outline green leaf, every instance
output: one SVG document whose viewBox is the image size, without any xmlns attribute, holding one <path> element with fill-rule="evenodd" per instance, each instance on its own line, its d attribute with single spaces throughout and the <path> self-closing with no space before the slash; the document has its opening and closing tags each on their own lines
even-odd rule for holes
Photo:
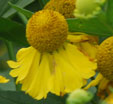
<svg viewBox="0 0 113 104">
<path fill-rule="evenodd" d="M 69 26 L 69 30 L 72 32 L 83 32 L 91 35 L 104 36 L 109 36 L 113 35 L 113 29 L 107 22 L 105 15 L 102 14 L 102 15 L 99 16 L 99 15 L 96 17 L 88 19 L 67 19 L 68 24 Z"/>
<path fill-rule="evenodd" d="M 29 96 L 23 92 L 11 91 L 0 91 L 0 104 L 54 104 L 52 103 L 57 104 L 65 104 L 65 99 L 64 99 L 61 97 L 60 97 L 50 94 L 47 99 L 38 101 L 38 100 L 33 99 Z"/>
<path fill-rule="evenodd" d="M 19 7 L 19 6 L 13 4 L 9 2 L 9 5 L 13 8 L 17 10 L 19 12 L 23 14 L 27 17 L 30 18 L 33 14 L 33 12 L 27 10 Z"/>
<path fill-rule="evenodd" d="M 42 0 L 44 7 L 45 6 L 47 2 L 51 1 L 49 0 Z M 41 0 L 40 0 L 40 1 L 41 1 Z"/>
<path fill-rule="evenodd" d="M 32 99 L 30 96 L 26 95 L 22 92 L 10 91 L 0 91 L 0 104 L 38 104 L 36 100 Z M 38 103 L 40 104 L 42 102 Z"/>
<path fill-rule="evenodd" d="M 39 4 L 39 5 L 41 8 L 42 10 L 43 8 L 49 0 L 37 0 Z"/>
<path fill-rule="evenodd" d="M 12 0 L 0 0 L 0 16 L 4 13 L 8 6 L 8 3 L 7 2 Z"/>
<path fill-rule="evenodd" d="M 20 7 L 21 8 L 23 8 L 33 2 L 35 0 L 16 0 L 18 1 L 14 4 Z M 14 14 L 15 12 L 16 14 L 16 10 L 12 8 L 8 9 L 3 15 L 4 18 L 6 18 Z"/>
<path fill-rule="evenodd" d="M 109 23 L 112 27 L 113 29 L 113 0 L 106 0 L 108 1 L 107 4 L 108 4 L 107 7 L 107 14 L 106 12 L 107 19 Z"/>
<path fill-rule="evenodd" d="M 16 22 L 6 19 L 5 19 L 1 17 L 0 18 L 0 37 L 4 38 L 5 39 L 9 40 L 22 45 L 28 45 L 28 44 L 25 37 L 25 27 L 22 25 Z"/>
<path fill-rule="evenodd" d="M 67 19 L 67 21 L 69 25 L 69 30 L 72 32 L 82 32 L 92 35 L 103 36 L 107 37 L 105 36 L 112 36 L 113 34 L 113 0 L 107 0 L 107 1 L 103 7 L 102 11 L 100 11 L 100 13 L 94 17 L 89 19 Z"/>
<path fill-rule="evenodd" d="M 52 103 L 57 104 L 65 104 L 65 103 L 67 96 L 67 95 L 61 97 L 59 96 L 54 95 L 50 93 L 49 92 L 47 99 L 46 98 L 43 102 L 43 104 L 54 104 Z"/>
</svg>

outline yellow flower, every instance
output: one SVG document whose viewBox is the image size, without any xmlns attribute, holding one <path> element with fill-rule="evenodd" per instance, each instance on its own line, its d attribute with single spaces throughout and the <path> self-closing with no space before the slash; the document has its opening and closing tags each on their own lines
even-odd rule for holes
<svg viewBox="0 0 113 104">
<path fill-rule="evenodd" d="M 86 80 L 95 75 L 96 64 L 94 61 L 90 61 L 88 57 L 81 52 L 76 45 L 74 45 L 67 40 L 68 30 L 68 26 L 63 16 L 57 12 L 49 10 L 44 10 L 37 12 L 32 16 L 28 22 L 26 30 L 26 33 L 27 39 L 31 46 L 27 48 L 21 48 L 17 54 L 17 62 L 12 61 L 8 61 L 9 66 L 14 69 L 9 74 L 13 77 L 17 77 L 16 83 L 21 83 L 22 85 L 22 90 L 24 91 L 33 97 L 33 98 L 38 99 L 46 98 L 47 94 L 50 92 L 55 94 L 59 96 L 63 94 L 71 92 L 75 90 L 76 89 L 80 88 L 86 84 Z"/>
<path fill-rule="evenodd" d="M 60 13 L 66 18 L 73 18 L 77 16 L 74 16 L 74 11 L 76 7 L 76 1 L 78 0 L 51 0 L 45 5 L 44 9 L 47 9 L 56 11 Z M 75 43 L 80 42 L 82 43 L 78 44 L 81 49 L 82 49 L 83 51 L 84 47 L 89 47 L 89 50 L 88 48 L 84 50 L 86 51 L 90 51 L 90 52 L 92 51 L 94 53 L 93 58 L 95 57 L 95 50 L 94 50 L 95 46 L 97 46 L 98 41 L 97 43 L 98 37 L 96 36 L 92 36 L 82 33 L 78 32 L 74 33 L 76 32 L 71 32 L 73 33 L 68 33 L 70 34 L 69 38 L 71 38 L 71 41 Z M 76 35 L 76 37 L 72 36 L 75 35 Z M 93 49 L 90 48 L 94 47 Z M 81 40 L 79 39 L 82 38 Z M 87 41 L 86 39 L 87 37 Z M 95 43 L 96 41 L 96 45 Z"/>
<path fill-rule="evenodd" d="M 111 92 L 109 90 L 109 86 L 113 86 L 113 81 L 112 83 L 113 79 L 113 63 L 112 65 L 113 59 L 113 37 L 110 37 L 108 38 L 102 42 L 97 51 L 97 61 L 98 71 L 101 72 L 97 75 L 96 79 L 91 82 L 85 89 L 87 89 L 92 86 L 95 86 L 99 84 L 98 92 L 98 96 L 99 94 L 102 98 L 103 97 L 106 95 L 102 93 L 108 92 L 107 93 Z"/>
<path fill-rule="evenodd" d="M 45 5 L 44 9 L 47 9 L 56 11 L 62 14 L 62 16 L 63 14 L 65 18 L 73 18 L 74 17 L 73 12 L 75 8 L 75 1 L 77 0 L 51 0 Z"/>
<path fill-rule="evenodd" d="M 7 79 L 4 77 L 0 75 L 0 83 L 6 83 L 10 80 L 8 79 Z"/>
</svg>

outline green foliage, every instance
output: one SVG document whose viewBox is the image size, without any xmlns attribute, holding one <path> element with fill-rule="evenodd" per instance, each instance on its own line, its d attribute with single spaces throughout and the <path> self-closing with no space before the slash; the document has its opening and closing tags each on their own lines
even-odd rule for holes
<svg viewBox="0 0 113 104">
<path fill-rule="evenodd" d="M 108 0 L 106 4 L 107 4 L 107 8 L 105 4 L 105 6 L 103 10 L 103 11 L 100 12 L 100 14 L 92 18 L 88 19 L 67 19 L 67 21 L 69 25 L 69 30 L 73 32 L 77 31 L 79 32 L 83 32 L 87 33 L 91 35 L 102 36 L 100 37 L 105 36 L 109 36 L 113 35 L 113 0 Z"/>
<path fill-rule="evenodd" d="M 13 21 L 0 17 L 0 37 L 1 37 L 5 39 L 9 40 L 22 45 L 27 45 L 26 39 L 25 36 L 25 27 L 23 25 Z"/>
<path fill-rule="evenodd" d="M 102 36 L 100 37 L 105 36 L 109 36 L 113 35 L 113 0 L 108 0 L 106 4 L 107 4 L 107 8 L 105 4 L 103 11 L 100 11 L 100 14 L 92 18 L 88 19 L 67 19 L 67 21 L 69 25 L 69 30 L 72 32 L 76 32 L 74 31 L 87 33 L 91 35 Z"/>
<path fill-rule="evenodd" d="M 39 4 L 41 8 L 42 10 L 43 8 L 49 0 L 37 0 L 37 1 Z"/>
<path fill-rule="evenodd" d="M 16 0 L 15 5 L 19 6 L 19 7 L 23 8 L 33 2 L 35 0 Z M 10 8 L 6 10 L 6 12 L 2 15 L 5 19 L 6 18 L 14 14 L 15 12 L 16 14 L 16 10 L 10 7 Z M 13 0 L 12 0 L 13 2 L 15 1 Z M 5 0 L 1 0 L 3 1 Z"/>
<path fill-rule="evenodd" d="M 97 17 L 83 20 L 84 19 L 67 19 L 68 25 L 69 25 L 69 29 L 71 32 L 75 32 L 75 31 L 79 32 L 83 32 L 91 35 L 102 36 L 111 36 L 113 33 L 113 28 L 112 30 L 111 26 L 109 26 L 105 18 L 105 17 L 104 13 L 101 17 Z"/>
<path fill-rule="evenodd" d="M 19 7 L 19 6 L 13 4 L 9 2 L 9 5 L 13 8 L 19 12 L 23 14 L 28 18 L 30 18 L 33 14 L 33 12 L 27 10 Z"/>
<path fill-rule="evenodd" d="M 54 104 L 52 103 L 57 104 L 64 104 L 65 103 L 65 99 L 60 97 L 54 96 L 56 95 L 49 94 L 48 98 L 46 99 L 45 99 L 38 101 L 34 99 L 33 99 L 28 95 L 23 92 L 15 91 L 0 91 L 0 104 Z"/>
<path fill-rule="evenodd" d="M 4 91 L 10 90 L 11 91 L 15 91 L 16 89 L 15 85 L 14 80 L 9 74 L 10 69 L 5 69 L 5 72 L 3 68 L 2 72 L 0 68 L 0 75 L 4 76 L 8 79 L 10 79 L 10 81 L 9 82 L 4 84 L 0 84 L 0 91 L 1 91 L 5 90 Z M 0 58 L 0 60 L 1 60 L 1 59 Z M 2 104 L 2 103 L 1 102 L 1 104 Z"/>
<path fill-rule="evenodd" d="M 0 16 L 5 12 L 8 7 L 8 1 L 12 1 L 10 0 L 0 0 Z"/>
<path fill-rule="evenodd" d="M 107 11 L 106 9 L 106 15 L 108 22 L 112 27 L 113 29 L 113 0 L 108 0 L 107 5 L 107 9 L 106 7 Z"/>
<path fill-rule="evenodd" d="M 30 96 L 26 95 L 22 92 L 10 91 L 0 91 L 0 104 L 38 104 L 36 100 L 32 99 Z M 40 103 L 41 103 L 41 102 L 40 101 Z"/>
</svg>

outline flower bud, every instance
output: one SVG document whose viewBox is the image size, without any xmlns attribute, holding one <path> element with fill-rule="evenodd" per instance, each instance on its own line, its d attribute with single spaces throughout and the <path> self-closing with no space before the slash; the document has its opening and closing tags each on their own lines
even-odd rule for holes
<svg viewBox="0 0 113 104">
<path fill-rule="evenodd" d="M 92 93 L 86 91 L 82 89 L 77 89 L 79 90 L 76 90 L 70 94 L 67 100 L 67 104 L 83 104 L 90 101 L 93 97 Z"/>
<path fill-rule="evenodd" d="M 106 1 L 104 0 L 77 0 L 76 3 L 76 8 L 74 12 L 74 16 L 80 18 L 90 18 L 99 13 L 101 9 L 101 5 Z"/>
</svg>

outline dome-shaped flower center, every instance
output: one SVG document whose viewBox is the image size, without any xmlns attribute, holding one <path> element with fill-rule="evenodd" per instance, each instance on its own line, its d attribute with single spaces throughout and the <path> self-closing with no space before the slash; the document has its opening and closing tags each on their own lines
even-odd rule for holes
<svg viewBox="0 0 113 104">
<path fill-rule="evenodd" d="M 41 52 L 46 52 L 44 51 L 50 52 L 55 50 L 61 46 L 66 40 L 68 32 L 68 26 L 66 21 L 63 16 L 59 13 L 51 10 L 44 10 L 37 12 L 32 16 L 28 22 L 26 30 L 26 35 L 27 39 L 31 46 L 32 46 Z"/>
<path fill-rule="evenodd" d="M 105 42 L 102 42 L 98 49 L 97 55 L 97 59 L 98 69 L 102 74 L 102 75 L 108 79 L 113 81 L 113 37 L 111 37 L 105 40 L 103 41 Z"/>
</svg>

